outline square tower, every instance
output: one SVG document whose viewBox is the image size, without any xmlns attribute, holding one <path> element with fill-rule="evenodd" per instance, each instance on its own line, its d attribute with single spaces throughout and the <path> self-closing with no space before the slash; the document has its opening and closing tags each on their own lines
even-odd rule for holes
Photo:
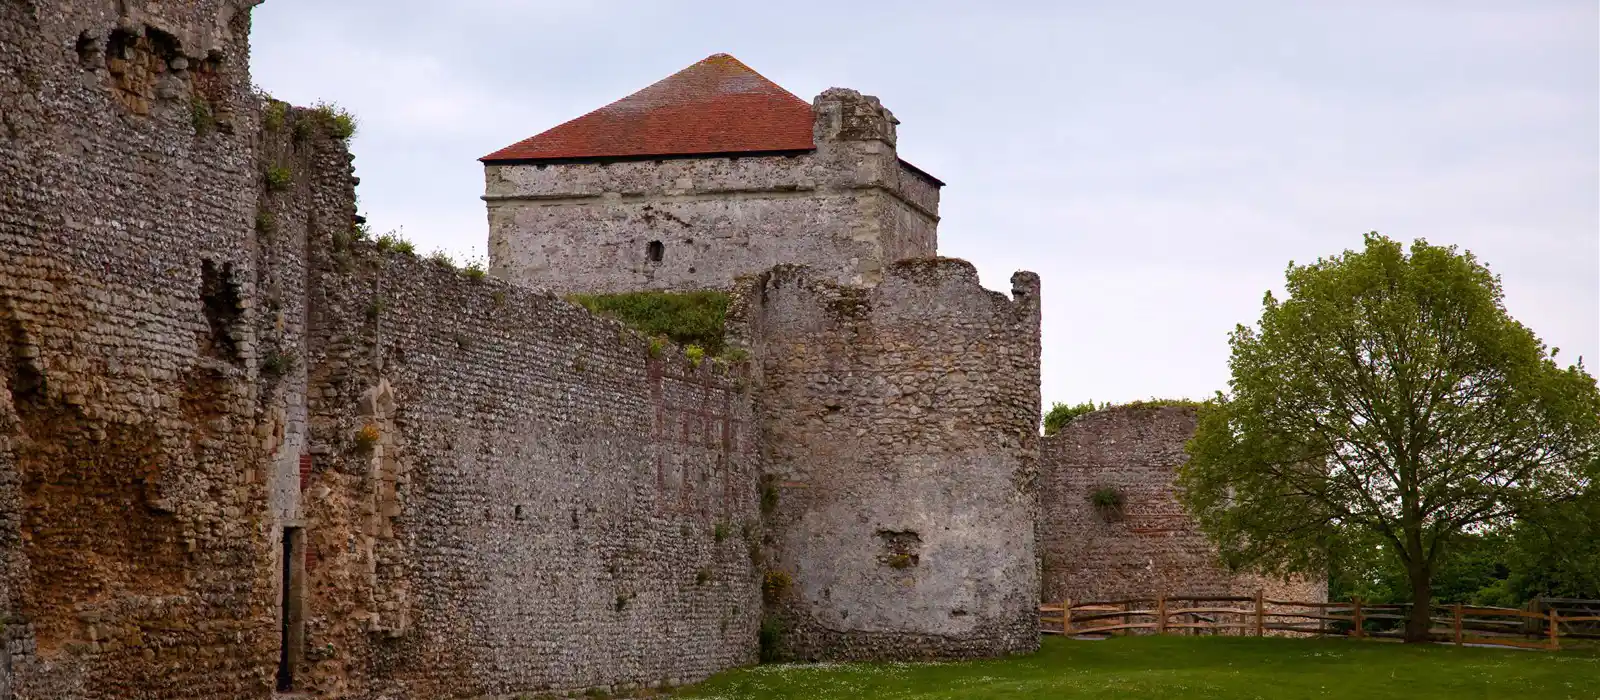
<svg viewBox="0 0 1600 700">
<path fill-rule="evenodd" d="M 726 54 L 716 54 L 625 98 L 481 158 L 485 166 L 491 274 L 516 284 L 587 293 L 724 288 L 737 277 L 784 263 L 808 265 L 843 284 L 871 284 L 880 280 L 885 267 L 896 260 L 935 256 L 939 190 L 944 183 L 897 157 L 894 116 L 873 97 L 834 87 L 807 103 Z"/>
</svg>

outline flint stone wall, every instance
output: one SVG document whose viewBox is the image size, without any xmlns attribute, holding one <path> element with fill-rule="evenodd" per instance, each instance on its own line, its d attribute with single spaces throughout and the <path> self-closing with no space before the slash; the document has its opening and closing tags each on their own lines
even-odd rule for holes
<svg viewBox="0 0 1600 700">
<path fill-rule="evenodd" d="M 1262 589 L 1268 598 L 1281 600 L 1326 601 L 1326 584 L 1297 580 L 1277 580 L 1228 571 L 1216 555 L 1216 551 L 1176 499 L 1176 469 L 1188 458 L 1184 447 L 1198 425 L 1196 409 L 1182 406 L 1150 407 L 1128 406 L 1108 409 L 1080 416 L 1041 440 L 1039 546 L 1043 601 L 1056 603 L 1068 598 L 1079 601 L 1102 601 L 1154 596 L 1158 594 L 1248 596 Z M 1124 501 L 1121 514 L 1105 514 L 1090 502 L 1091 495 L 1100 488 L 1117 489 Z"/>
<path fill-rule="evenodd" d="M 759 451 L 740 369 L 709 362 L 694 366 L 671 346 L 653 355 L 648 339 L 553 296 L 447 270 L 433 263 L 357 245 L 322 262 L 351 272 L 323 271 L 314 300 L 312 435 L 319 456 L 307 484 L 312 586 L 307 648 L 330 644 L 339 652 L 319 664 L 316 687 L 331 690 L 365 676 L 360 697 L 501 697 L 526 692 L 629 688 L 699 680 L 718 670 L 753 662 L 760 604 L 757 582 L 743 533 L 755 525 Z M 360 618 L 334 614 L 353 606 L 367 610 Z"/>
<path fill-rule="evenodd" d="M 982 289 L 973 266 L 959 259 L 906 260 L 888 267 L 883 282 L 872 288 L 842 287 L 804 268 L 782 267 L 742 283 L 729 326 L 742 328 L 760 370 L 760 421 L 768 446 L 764 551 L 769 615 L 782 624 L 781 654 L 797 659 L 888 659 L 995 656 L 1037 648 L 1037 574 L 1033 544 L 1038 401 L 1039 280 L 1030 272 L 1013 276 L 1013 299 Z"/>
<path fill-rule="evenodd" d="M 276 339 L 262 337 L 253 222 L 262 187 L 254 145 L 256 104 L 246 72 L 249 2 L 0 2 L 0 343 L 0 612 L 4 617 L 0 689 L 16 698 L 265 698 L 277 653 L 274 554 L 267 496 L 274 474 L 257 431 L 284 402 L 281 393 L 259 381 L 261 352 Z"/>
<path fill-rule="evenodd" d="M 754 529 L 757 467 L 748 386 L 731 369 L 691 365 L 672 350 L 655 358 L 644 339 L 561 301 L 376 249 L 355 239 L 352 158 L 317 113 L 264 102 L 248 88 L 249 2 L 17 2 L 0 5 L 0 431 L 0 698 L 272 698 L 285 619 L 296 689 L 331 698 L 456 697 L 686 682 L 753 659 L 760 601 L 744 533 Z M 298 528 L 294 603 L 282 609 L 284 530 Z"/>
</svg>

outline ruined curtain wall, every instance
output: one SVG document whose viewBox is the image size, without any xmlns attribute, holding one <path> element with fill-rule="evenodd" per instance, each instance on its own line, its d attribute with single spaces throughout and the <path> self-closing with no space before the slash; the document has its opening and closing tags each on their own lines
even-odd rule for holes
<svg viewBox="0 0 1600 700">
<path fill-rule="evenodd" d="M 248 92 L 248 10 L 231 0 L 145 3 L 0 1 L 0 339 L 0 612 L 5 615 L 0 656 L 0 696 L 24 698 L 265 698 L 277 647 L 264 451 L 254 434 L 272 397 L 260 385 L 252 221 L 261 187 L 253 146 L 255 98 Z"/>
<path fill-rule="evenodd" d="M 435 263 L 355 243 L 317 258 L 311 312 L 311 465 L 305 484 L 308 589 L 305 649 L 310 687 L 354 696 L 461 697 L 688 682 L 753 660 L 760 600 L 744 533 L 755 523 L 759 451 L 739 370 L 706 362 L 695 367 L 679 353 L 552 296 L 449 270 Z"/>
<path fill-rule="evenodd" d="M 763 502 L 765 510 L 764 573 L 772 626 L 782 630 L 776 648 L 783 655 L 803 659 L 985 657 L 1037 648 L 1037 574 L 1033 544 L 1038 401 L 1038 278 L 1030 272 L 1013 276 L 1013 299 L 982 289 L 973 266 L 961 260 L 929 259 L 891 264 L 882 283 L 872 288 L 839 287 L 804 268 L 780 267 L 743 285 L 730 323 L 742 329 L 761 371 L 760 420 L 769 451 Z"/>
<path fill-rule="evenodd" d="M 264 101 L 248 89 L 248 2 L 0 2 L 0 485 L 0 698 L 271 698 L 285 646 L 295 686 L 337 697 L 453 697 L 689 681 L 753 659 L 760 600 L 744 533 L 755 527 L 757 458 L 749 399 L 735 369 L 692 366 L 669 347 L 656 357 L 646 340 L 559 300 L 479 279 L 355 240 L 352 159 L 322 113 Z M 298 540 L 284 561 L 285 531 Z"/>
<path fill-rule="evenodd" d="M 1066 598 L 1082 601 L 1115 600 L 1167 593 L 1173 595 L 1253 595 L 1260 588 L 1270 599 L 1324 601 L 1327 589 L 1321 583 L 1275 580 L 1227 571 L 1193 519 L 1185 513 L 1175 494 L 1176 469 L 1187 459 L 1185 444 L 1193 435 L 1197 421 L 1195 408 L 1170 407 L 1120 407 L 1083 415 L 1064 425 L 1058 433 L 1041 439 L 1039 539 L 1044 601 L 1058 602 Z M 1121 513 L 1101 511 L 1091 503 L 1091 495 L 1101 489 L 1115 489 L 1123 499 Z"/>
</svg>

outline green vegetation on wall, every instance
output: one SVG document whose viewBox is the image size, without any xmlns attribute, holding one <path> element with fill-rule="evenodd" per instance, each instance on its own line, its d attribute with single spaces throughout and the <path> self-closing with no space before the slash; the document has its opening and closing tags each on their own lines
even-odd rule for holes
<svg viewBox="0 0 1600 700">
<path fill-rule="evenodd" d="M 1055 435 L 1065 424 L 1082 415 L 1112 408 L 1133 408 L 1182 407 L 1198 408 L 1202 403 L 1187 399 L 1163 399 L 1153 398 L 1148 400 L 1140 400 L 1122 404 L 1112 404 L 1108 402 L 1096 403 L 1092 400 L 1077 404 L 1054 403 L 1043 419 L 1044 435 Z"/>
<path fill-rule="evenodd" d="M 703 350 L 703 355 L 719 356 L 724 348 L 724 326 L 729 300 L 727 293 L 712 291 L 678 292 L 651 291 L 614 294 L 574 294 L 567 299 L 597 314 L 618 320 L 651 337 L 663 336 L 680 345 L 697 346 Z"/>
</svg>

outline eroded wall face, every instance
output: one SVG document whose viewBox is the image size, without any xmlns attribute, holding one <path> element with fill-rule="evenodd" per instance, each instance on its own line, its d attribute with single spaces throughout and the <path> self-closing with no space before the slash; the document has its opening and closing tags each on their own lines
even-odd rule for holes
<svg viewBox="0 0 1600 700">
<path fill-rule="evenodd" d="M 734 312 L 761 367 L 761 426 L 768 443 L 763 562 L 769 616 L 782 625 L 778 651 L 798 659 L 877 659 L 993 656 L 1037 647 L 1037 577 L 1034 549 L 1036 415 L 1038 403 L 1038 281 L 1030 272 L 1013 277 L 1015 300 L 980 288 L 975 270 L 965 261 L 937 259 L 891 265 L 880 285 L 868 289 L 839 287 L 801 268 L 780 268 L 744 287 Z"/>
<path fill-rule="evenodd" d="M 274 394 L 258 382 L 257 271 L 251 232 L 260 180 L 252 144 L 255 99 L 248 91 L 248 14 L 231 2 L 8 2 L 0 3 L 0 344 L 0 608 L 6 615 L 0 685 L 17 698 L 247 698 L 267 695 L 277 646 L 264 452 L 254 433 Z"/>
<path fill-rule="evenodd" d="M 400 254 L 381 255 L 360 244 L 330 254 L 317 285 L 312 351 L 312 443 L 317 455 L 306 489 L 310 594 L 307 644 L 312 688 L 362 697 L 473 697 L 692 682 L 724 668 L 753 662 L 760 600 L 746 537 L 756 521 L 757 441 L 740 370 L 690 361 L 634 333 L 552 296 L 462 274 Z"/>
<path fill-rule="evenodd" d="M 486 172 L 492 274 L 522 286 L 548 287 L 562 292 L 616 292 L 642 290 L 727 288 L 737 276 L 757 273 L 780 263 L 808 263 L 843 284 L 876 283 L 885 261 L 933 255 L 938 191 L 909 173 L 886 186 L 856 182 L 854 171 L 838 172 L 832 161 L 805 154 L 792 156 L 686 159 L 599 164 L 489 165 Z"/>
<path fill-rule="evenodd" d="M 1195 409 L 1183 407 L 1123 407 L 1080 416 L 1041 441 L 1039 541 L 1043 601 L 1104 601 L 1159 595 L 1251 596 L 1261 589 L 1269 599 L 1317 601 L 1326 600 L 1325 584 L 1294 580 L 1286 581 L 1230 572 L 1176 498 L 1176 469 L 1187 460 L 1185 444 L 1193 435 L 1197 422 Z M 1096 491 L 1110 489 L 1121 495 L 1121 509 L 1097 508 L 1090 499 Z"/>
</svg>

